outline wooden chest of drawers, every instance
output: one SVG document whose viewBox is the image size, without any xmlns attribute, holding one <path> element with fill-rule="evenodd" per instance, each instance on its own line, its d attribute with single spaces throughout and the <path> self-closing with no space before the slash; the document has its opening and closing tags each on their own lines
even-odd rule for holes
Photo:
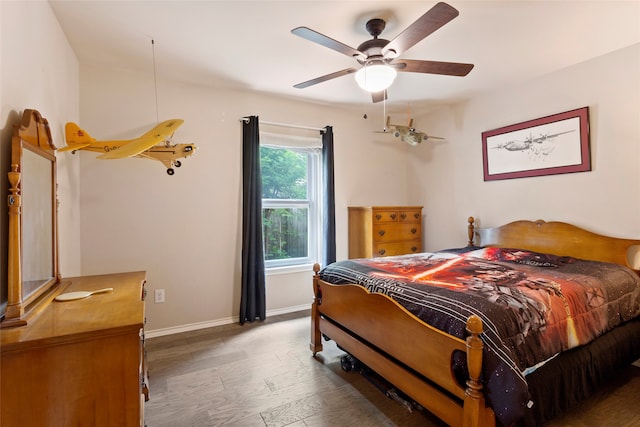
<svg viewBox="0 0 640 427">
<path fill-rule="evenodd" d="M 349 207 L 349 258 L 364 258 L 396 255 L 422 252 L 422 206 L 372 206 L 370 207 Z"/>
<path fill-rule="evenodd" d="M 73 426 L 112 427 L 144 427 L 144 402 L 148 396 L 144 350 L 144 291 L 145 272 L 134 272 L 63 279 L 61 286 L 40 314 L 26 326 L 1 330 L 1 399 L 0 426 L 36 426 L 59 427 Z M 114 290 L 78 300 L 61 302 L 53 301 L 54 296 L 62 292 L 110 288 Z"/>
</svg>

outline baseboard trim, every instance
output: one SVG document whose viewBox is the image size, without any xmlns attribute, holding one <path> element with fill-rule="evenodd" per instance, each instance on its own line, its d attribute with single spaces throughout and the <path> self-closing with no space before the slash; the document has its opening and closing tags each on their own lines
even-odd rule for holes
<svg viewBox="0 0 640 427">
<path fill-rule="evenodd" d="M 166 328 L 145 331 L 145 338 L 152 338 L 185 332 L 237 323 L 238 323 L 238 316 L 221 319 L 195 323 Z M 300 311 L 309 310 L 310 306 L 308 303 L 303 305 L 290 307 L 280 309 L 268 310 L 266 313 L 267 317 L 291 313 Z"/>
</svg>

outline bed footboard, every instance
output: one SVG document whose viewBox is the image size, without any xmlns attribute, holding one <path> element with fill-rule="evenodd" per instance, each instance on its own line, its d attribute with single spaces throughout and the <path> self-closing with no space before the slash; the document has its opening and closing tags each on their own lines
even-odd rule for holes
<svg viewBox="0 0 640 427">
<path fill-rule="evenodd" d="M 386 295 L 369 292 L 359 285 L 334 285 L 321 281 L 318 274 L 320 268 L 316 263 L 313 281 L 314 297 L 311 316 L 311 337 L 310 348 L 314 355 L 322 350 L 322 334 L 328 336 L 343 349 L 361 361 L 428 410 L 451 426 L 483 427 L 496 425 L 493 411 L 486 407 L 480 379 L 483 345 L 479 336 L 482 332 L 482 321 L 476 316 L 471 316 L 467 322 L 468 337 L 466 341 L 437 330 L 414 316 Z M 454 352 L 465 352 L 469 376 L 464 387 L 457 382 L 451 369 Z"/>
</svg>

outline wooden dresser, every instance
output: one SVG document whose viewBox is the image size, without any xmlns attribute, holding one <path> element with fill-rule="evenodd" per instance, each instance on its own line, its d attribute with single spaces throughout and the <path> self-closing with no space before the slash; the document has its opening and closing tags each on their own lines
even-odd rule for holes
<svg viewBox="0 0 640 427">
<path fill-rule="evenodd" d="M 422 252 L 422 206 L 371 206 L 369 207 L 349 207 L 349 258 L 364 258 L 405 254 Z"/>
<path fill-rule="evenodd" d="M 144 321 L 145 271 L 63 279 L 59 290 L 49 297 L 41 313 L 25 326 L 1 330 L 1 401 L 0 426 L 91 426 L 136 427 L 144 425 L 144 402 L 148 397 L 144 351 Z M 62 302 L 52 300 L 56 295 L 65 292 L 103 289 L 114 288 L 109 292 L 96 294 L 84 299 Z"/>
</svg>

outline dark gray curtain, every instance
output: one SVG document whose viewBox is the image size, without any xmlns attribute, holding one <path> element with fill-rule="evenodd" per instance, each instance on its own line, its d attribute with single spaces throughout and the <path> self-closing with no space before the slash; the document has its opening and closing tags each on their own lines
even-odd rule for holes
<svg viewBox="0 0 640 427">
<path fill-rule="evenodd" d="M 243 119 L 243 225 L 242 248 L 242 283 L 240 309 L 240 324 L 257 320 L 264 320 L 266 316 L 264 254 L 262 232 L 262 195 L 259 132 L 258 116 L 251 116 Z"/>
<path fill-rule="evenodd" d="M 334 159 L 333 132 L 331 126 L 326 126 L 322 132 L 322 167 L 324 187 L 323 190 L 324 209 L 323 216 L 323 235 L 324 240 L 322 265 L 325 266 L 336 261 L 336 244 L 335 221 L 335 201 L 334 168 Z"/>
</svg>

